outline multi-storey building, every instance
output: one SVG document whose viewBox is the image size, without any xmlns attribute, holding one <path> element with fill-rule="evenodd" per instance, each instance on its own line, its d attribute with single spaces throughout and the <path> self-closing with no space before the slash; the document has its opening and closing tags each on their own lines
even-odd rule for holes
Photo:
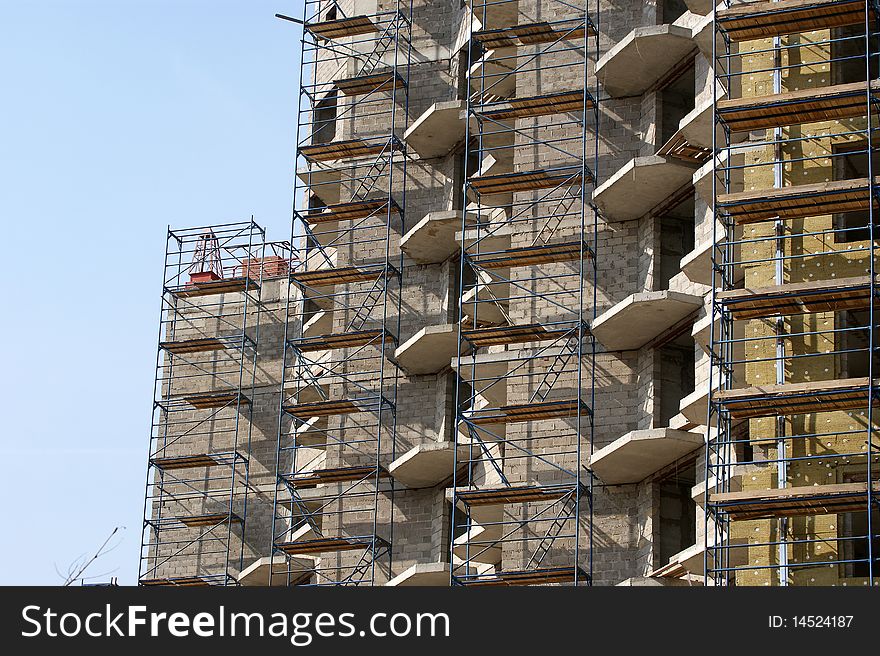
<svg viewBox="0 0 880 656">
<path fill-rule="evenodd" d="M 269 242 L 254 222 L 169 233 L 141 577 L 144 584 L 340 585 L 659 585 L 870 584 L 876 567 L 877 444 L 872 444 L 873 357 L 873 126 L 877 7 L 869 0 L 760 0 L 714 5 L 707 0 L 619 0 L 305 1 L 298 154 L 290 242 Z"/>
</svg>

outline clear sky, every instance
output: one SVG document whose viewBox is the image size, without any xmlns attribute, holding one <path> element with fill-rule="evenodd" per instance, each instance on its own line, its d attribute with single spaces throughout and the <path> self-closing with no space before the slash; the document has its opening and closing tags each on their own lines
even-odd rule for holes
<svg viewBox="0 0 880 656">
<path fill-rule="evenodd" d="M 0 551 L 2 584 L 55 584 L 74 559 L 96 549 L 117 525 L 126 527 L 116 549 L 88 570 L 130 584 L 136 582 L 166 226 L 196 226 L 251 217 L 269 229 L 269 239 L 288 239 L 298 83 L 299 26 L 273 18 L 276 12 L 301 16 L 301 0 L 0 0 L 0 212 L 3 245 L 2 354 L 0 445 Z"/>
</svg>

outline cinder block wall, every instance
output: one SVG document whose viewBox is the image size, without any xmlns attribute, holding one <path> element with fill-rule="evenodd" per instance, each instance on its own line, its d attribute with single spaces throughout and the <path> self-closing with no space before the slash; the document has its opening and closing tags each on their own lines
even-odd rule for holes
<svg viewBox="0 0 880 656">
<path fill-rule="evenodd" d="M 270 286 L 260 329 L 260 386 L 255 398 L 245 564 L 269 553 L 283 322 L 283 299 L 288 291 L 279 284 Z M 645 576 L 659 565 L 653 547 L 659 503 L 653 479 L 636 484 L 596 487 L 593 522 L 593 568 L 595 585 L 613 585 L 630 578 Z M 416 0 L 413 9 L 413 55 L 409 73 L 411 88 L 408 107 L 397 107 L 399 127 L 412 122 L 437 101 L 464 100 L 460 51 L 466 46 L 467 10 L 458 0 Z M 653 348 L 633 351 L 599 353 L 596 363 L 594 445 L 597 450 L 633 430 L 656 427 L 655 397 L 661 384 Z M 409 490 L 399 487 L 383 494 L 380 515 L 383 537 L 392 538 L 392 571 L 382 573 L 378 584 L 416 563 L 448 561 L 450 545 L 450 507 L 443 488 Z M 598 246 L 597 314 L 637 292 L 657 289 L 657 254 L 661 236 L 659 220 L 640 220 L 600 226 Z M 398 383 L 397 441 L 387 446 L 389 459 L 420 443 L 453 440 L 455 374 L 449 367 L 430 375 L 409 375 L 402 370 Z M 634 157 L 656 152 L 657 93 L 601 101 L 598 176 L 603 181 Z M 455 258 L 440 264 L 418 265 L 404 254 L 400 300 L 400 339 L 401 343 L 425 326 L 448 324 L 456 319 L 457 290 Z M 398 253 L 401 233 L 432 211 L 462 210 L 457 185 L 460 149 L 442 157 L 425 160 L 410 148 L 407 166 L 405 220 L 391 225 L 391 252 Z M 661 5 L 641 0 L 602 0 L 600 4 L 600 54 L 605 52 L 637 27 L 663 22 Z M 543 74 L 518 76 L 516 95 L 533 95 L 578 87 L 569 70 L 560 69 Z M 556 154 L 546 149 L 514 149 L 509 168 L 524 171 L 557 163 Z M 337 121 L 336 140 L 388 132 L 387 127 L 363 118 Z M 384 245 L 372 244 L 368 247 L 348 246 L 337 252 L 337 266 L 384 258 Z M 515 6 L 518 23 L 547 19 L 545 4 L 537 0 L 522 0 Z M 696 199 L 696 242 L 700 243 L 711 235 L 711 217 L 705 201 Z M 327 60 L 316 66 L 316 80 L 337 79 L 348 64 L 343 60 Z M 394 3 L 357 0 L 343 4 L 348 16 L 393 7 Z M 548 308 L 511 306 L 511 314 L 523 322 L 546 319 Z M 710 90 L 707 61 L 696 55 L 696 94 Z M 703 295 L 707 290 L 676 275 L 668 288 Z M 700 348 L 694 346 L 697 386 L 706 384 L 707 364 Z M 530 134 L 541 130 L 547 118 L 524 119 L 519 127 Z M 527 391 L 514 387 L 506 391 L 507 401 L 516 404 Z M 527 245 L 535 234 L 514 234 L 511 246 Z M 340 98 L 340 108 L 359 114 L 351 99 Z M 583 297 L 592 299 L 594 281 L 587 280 Z M 334 316 L 334 330 L 343 329 L 345 316 Z M 523 556 L 521 550 L 503 556 L 515 560 Z M 504 23 L 500 13 L 486 27 Z M 336 465 L 328 452 L 327 467 Z M 554 431 L 549 421 L 541 430 Z M 535 362 L 536 372 L 547 363 Z"/>
</svg>

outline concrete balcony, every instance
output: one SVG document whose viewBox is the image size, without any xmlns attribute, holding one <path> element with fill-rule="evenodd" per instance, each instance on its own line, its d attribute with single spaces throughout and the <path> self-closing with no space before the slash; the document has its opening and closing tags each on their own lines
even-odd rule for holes
<svg viewBox="0 0 880 656">
<path fill-rule="evenodd" d="M 714 335 L 717 340 L 720 336 L 720 321 L 716 318 L 713 323 L 712 314 L 707 314 L 695 322 L 692 328 L 691 335 L 697 344 L 707 353 L 709 353 L 710 344 L 712 333 L 712 326 L 714 322 Z"/>
<path fill-rule="evenodd" d="M 680 260 L 680 269 L 691 282 L 709 286 L 714 285 L 714 280 L 712 260 L 714 248 L 714 243 L 710 241 L 706 241 L 696 245 L 694 249 Z"/>
<path fill-rule="evenodd" d="M 656 207 L 683 187 L 692 183 L 696 166 L 692 163 L 669 157 L 655 155 L 635 158 L 629 162 L 596 189 L 593 194 L 593 200 L 598 206 L 605 221 L 611 223 L 638 219 L 648 214 Z"/>
<path fill-rule="evenodd" d="M 393 587 L 416 586 L 424 586 L 441 587 L 450 585 L 450 567 L 448 563 L 418 563 L 413 565 L 400 574 L 394 577 L 385 584 L 385 586 Z"/>
<path fill-rule="evenodd" d="M 708 402 L 708 390 L 707 381 L 699 381 L 696 385 L 696 389 L 680 400 L 679 407 L 680 413 L 690 422 L 694 425 L 699 426 L 705 426 L 707 422 Z M 716 419 L 716 415 L 713 414 L 713 422 L 712 426 L 715 426 Z"/>
<path fill-rule="evenodd" d="M 326 416 L 316 416 L 298 424 L 291 431 L 291 435 L 295 444 L 299 446 L 306 446 L 316 448 L 326 447 L 328 437 L 326 432 L 328 428 L 328 420 Z"/>
<path fill-rule="evenodd" d="M 470 67 L 471 92 L 482 92 L 491 97 L 506 98 L 514 94 L 516 89 L 516 76 L 514 72 L 516 59 L 514 57 L 516 51 L 512 48 L 487 49 L 481 58 Z"/>
<path fill-rule="evenodd" d="M 666 428 L 650 429 L 632 431 L 595 452 L 590 461 L 590 467 L 603 483 L 613 485 L 639 483 L 658 471 L 704 445 L 704 437 L 700 434 Z"/>
<path fill-rule="evenodd" d="M 713 55 L 713 35 L 715 35 L 715 51 L 719 56 L 725 52 L 725 45 L 720 33 L 716 34 L 714 27 L 714 16 L 710 9 L 708 15 L 702 16 L 692 30 L 692 38 L 701 53 L 711 62 Z"/>
<path fill-rule="evenodd" d="M 341 198 L 341 172 L 329 165 L 320 163 L 311 163 L 306 168 L 297 170 L 296 174 L 301 183 L 308 186 L 309 192 L 317 196 L 326 205 L 339 203 Z"/>
<path fill-rule="evenodd" d="M 283 556 L 261 557 L 243 570 L 238 577 L 238 583 L 242 586 L 286 586 L 296 582 L 300 578 L 308 576 L 317 565 L 317 557 L 301 556 L 287 558 Z"/>
<path fill-rule="evenodd" d="M 450 153 L 465 137 L 465 113 L 466 103 L 462 99 L 435 103 L 425 112 L 413 122 L 409 129 L 404 133 L 404 141 L 423 158 L 435 158 L 442 157 Z"/>
<path fill-rule="evenodd" d="M 609 351 L 637 350 L 683 320 L 703 305 L 703 297 L 666 290 L 660 291 L 644 292 L 633 294 L 603 313 L 592 322 L 591 331 L 595 338 Z"/>
<path fill-rule="evenodd" d="M 410 375 L 424 375 L 436 373 L 448 366 L 450 359 L 458 353 L 458 326 L 453 324 L 446 324 L 437 326 L 426 326 L 400 345 L 395 352 L 395 358 L 398 364 Z"/>
<path fill-rule="evenodd" d="M 711 568 L 713 555 L 711 550 L 707 556 L 705 542 L 702 538 L 697 543 L 672 556 L 667 564 L 660 567 L 653 571 L 649 576 L 653 577 L 678 579 L 690 576 L 701 577 L 705 575 L 705 562 L 707 557 Z M 730 549 L 729 554 L 729 560 L 725 563 L 725 567 L 740 566 L 747 564 L 747 551 L 743 549 Z"/>
<path fill-rule="evenodd" d="M 442 263 L 460 251 L 460 246 L 455 238 L 461 227 L 462 221 L 461 212 L 453 210 L 452 211 L 434 212 L 428 214 L 419 221 L 401 237 L 400 248 L 415 262 L 422 265 Z"/>
<path fill-rule="evenodd" d="M 701 584 L 685 580 L 653 577 L 632 577 L 615 585 L 619 587 L 673 587 L 697 585 Z"/>
<path fill-rule="evenodd" d="M 303 324 L 302 332 L 304 338 L 310 338 L 332 333 L 332 311 L 328 310 L 322 310 L 317 312 Z"/>
<path fill-rule="evenodd" d="M 702 165 L 711 155 L 714 119 L 712 97 L 702 101 L 680 121 L 678 130 L 658 151 L 657 155 L 668 156 L 698 165 Z M 715 134 L 719 140 L 723 139 L 723 132 L 718 127 Z"/>
<path fill-rule="evenodd" d="M 636 28 L 599 59 L 596 70 L 596 75 L 604 90 L 612 97 L 623 97 L 641 95 L 659 81 L 696 47 L 692 39 L 692 32 L 689 28 L 666 24 Z"/>
<path fill-rule="evenodd" d="M 461 304 L 463 319 L 471 322 L 474 318 L 474 314 L 480 324 L 500 325 L 509 323 L 507 313 L 507 303 L 500 299 L 487 284 L 479 284 L 464 292 L 461 298 Z"/>
<path fill-rule="evenodd" d="M 452 442 L 430 442 L 414 447 L 391 463 L 388 468 L 389 474 L 398 482 L 411 489 L 434 487 L 452 478 L 454 473 L 456 458 L 456 445 Z M 458 459 L 462 460 L 468 458 L 469 446 L 459 444 L 458 449 Z"/>
<path fill-rule="evenodd" d="M 708 482 L 700 483 L 692 487 L 691 492 L 691 497 L 697 505 L 704 506 L 706 502 L 706 493 L 708 489 L 710 496 L 721 491 L 720 482 L 716 476 L 712 476 Z M 742 473 L 736 473 L 743 469 L 743 466 L 737 465 L 734 468 L 734 474 L 729 479 L 727 483 L 727 491 L 736 492 L 742 490 Z"/>
<path fill-rule="evenodd" d="M 502 526 L 498 525 L 483 526 L 478 524 L 472 526 L 467 532 L 457 537 L 453 542 L 453 554 L 462 561 L 466 560 L 470 562 L 496 565 L 501 562 L 502 554 L 501 540 L 502 536 Z M 502 521 L 500 510 L 495 521 Z"/>
</svg>

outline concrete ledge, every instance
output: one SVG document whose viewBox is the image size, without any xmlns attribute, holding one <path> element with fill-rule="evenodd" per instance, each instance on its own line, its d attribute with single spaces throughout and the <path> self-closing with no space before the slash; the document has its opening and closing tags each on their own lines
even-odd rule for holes
<svg viewBox="0 0 880 656">
<path fill-rule="evenodd" d="M 395 352 L 395 358 L 400 366 L 410 375 L 423 375 L 437 373 L 448 365 L 451 358 L 458 353 L 458 326 L 453 324 L 445 324 L 438 326 L 426 326 L 399 346 Z"/>
<path fill-rule="evenodd" d="M 668 564 L 662 566 L 654 570 L 649 576 L 661 578 L 679 578 L 688 574 L 702 576 L 705 571 L 704 564 L 705 544 L 701 541 L 679 552 L 671 557 Z"/>
<path fill-rule="evenodd" d="M 297 170 L 296 175 L 304 185 L 309 185 L 309 190 L 320 198 L 325 205 L 339 203 L 341 198 L 341 172 L 329 166 L 318 163 L 313 163 L 306 169 Z"/>
<path fill-rule="evenodd" d="M 680 260 L 680 268 L 685 274 L 690 281 L 712 287 L 714 280 L 712 265 L 712 256 L 714 244 L 710 241 L 706 241 L 696 245 L 694 249 Z"/>
<path fill-rule="evenodd" d="M 714 123 L 712 98 L 710 97 L 701 102 L 680 121 L 677 133 L 681 135 L 689 144 L 711 149 L 713 137 L 713 127 Z M 723 132 L 719 127 L 715 131 L 719 141 L 724 138 Z"/>
<path fill-rule="evenodd" d="M 444 156 L 453 150 L 457 144 L 465 138 L 465 123 L 463 112 L 466 107 L 465 101 L 458 100 L 435 103 L 411 124 L 410 128 L 404 133 L 404 140 L 410 146 L 423 158 L 434 158 Z"/>
<path fill-rule="evenodd" d="M 719 481 L 716 476 L 712 476 L 707 483 L 701 483 L 692 487 L 691 492 L 691 496 L 695 503 L 700 506 L 704 506 L 706 501 L 706 493 L 708 488 L 709 493 L 712 494 L 722 491 L 719 488 Z M 736 473 L 728 480 L 728 489 L 725 491 L 737 492 L 742 490 L 742 474 Z M 740 470 L 742 466 L 734 466 L 734 472 Z"/>
<path fill-rule="evenodd" d="M 425 488 L 437 486 L 453 476 L 456 459 L 456 451 L 454 442 L 437 442 L 422 444 L 411 449 L 406 453 L 393 461 L 388 468 L 389 474 L 397 481 L 409 488 Z M 458 445 L 458 451 L 460 459 L 468 458 L 469 447 L 465 445 Z"/>
<path fill-rule="evenodd" d="M 706 552 L 704 539 L 698 538 L 699 542 L 683 550 L 671 557 L 669 563 L 653 571 L 649 576 L 661 578 L 680 578 L 688 576 L 703 576 L 705 572 L 705 563 L 704 559 Z M 741 566 L 747 564 L 747 550 L 734 548 L 729 550 L 729 560 L 725 566 Z M 745 543 L 740 540 L 730 540 L 731 546 Z M 708 555 L 710 567 L 712 563 L 712 554 L 711 551 Z"/>
<path fill-rule="evenodd" d="M 455 539 L 453 543 L 453 554 L 463 561 L 467 560 L 471 562 L 489 564 L 497 564 L 501 562 L 502 554 L 502 548 L 499 542 L 502 536 L 502 526 L 498 525 L 485 527 L 480 525 L 472 525 L 468 531 Z M 499 522 L 501 518 L 499 513 Z"/>
<path fill-rule="evenodd" d="M 485 90 L 487 94 L 502 97 L 509 97 L 515 93 L 516 87 L 516 75 L 513 71 L 516 60 L 511 58 L 511 54 L 515 52 L 515 49 L 506 48 L 495 50 L 487 50 L 480 59 L 471 66 L 470 71 L 471 89 L 475 92 L 480 92 L 479 81 L 484 74 L 492 87 Z"/>
<path fill-rule="evenodd" d="M 304 338 L 314 337 L 331 333 L 332 331 L 332 311 L 328 310 L 322 310 L 317 312 L 304 323 L 302 329 Z"/>
<path fill-rule="evenodd" d="M 635 350 L 643 346 L 702 306 L 703 302 L 702 297 L 667 290 L 633 294 L 603 313 L 592 322 L 591 331 L 595 338 L 609 351 Z"/>
<path fill-rule="evenodd" d="M 444 261 L 459 251 L 460 247 L 455 239 L 456 233 L 460 231 L 462 219 L 461 213 L 457 211 L 430 212 L 419 221 L 401 237 L 400 248 L 415 262 L 421 265 L 439 263 Z"/>
<path fill-rule="evenodd" d="M 441 587 L 450 585 L 450 566 L 446 563 L 419 563 L 413 565 L 400 574 L 388 581 L 385 585 L 390 587 L 411 586 L 428 586 Z"/>
<path fill-rule="evenodd" d="M 693 392 L 681 399 L 679 406 L 680 411 L 687 419 L 695 424 L 705 426 L 707 422 L 708 400 L 708 391 L 706 381 L 700 381 Z M 713 415 L 713 427 L 714 425 L 716 415 Z"/>
<path fill-rule="evenodd" d="M 238 577 L 239 584 L 243 586 L 285 586 L 297 578 L 297 574 L 304 574 L 315 568 L 316 558 L 307 556 L 301 556 L 286 558 L 282 556 L 261 557 L 242 571 Z M 270 566 L 272 571 L 271 580 L 270 579 Z"/>
<path fill-rule="evenodd" d="M 501 224 L 497 226 L 467 229 L 464 234 L 459 230 L 455 235 L 455 240 L 460 246 L 464 242 L 470 252 L 475 252 L 478 248 L 480 253 L 489 253 L 502 251 L 511 248 L 511 235 L 516 228 L 508 224 Z"/>
<path fill-rule="evenodd" d="M 715 330 L 715 334 L 716 338 L 720 338 L 720 321 L 716 318 L 713 323 L 712 314 L 708 314 L 694 323 L 691 334 L 697 344 L 707 353 L 709 353 L 711 336 L 712 325 L 714 322 Z"/>
<path fill-rule="evenodd" d="M 668 24 L 636 28 L 598 60 L 595 74 L 604 89 L 611 97 L 624 97 L 642 94 L 662 78 L 672 68 L 695 48 L 692 38 L 692 31 L 686 28 Z"/>
<path fill-rule="evenodd" d="M 692 38 L 702 54 L 711 62 L 713 54 L 713 37 L 716 33 L 714 27 L 713 14 L 708 12 L 712 11 L 710 6 L 706 12 L 693 12 L 696 13 L 708 13 L 692 28 Z M 716 52 L 720 54 L 725 53 L 725 45 L 720 30 L 715 37 L 716 45 Z"/>
<path fill-rule="evenodd" d="M 593 192 L 593 200 L 599 207 L 606 222 L 634 220 L 642 217 L 693 179 L 695 166 L 689 162 L 657 155 L 633 158 Z"/>
<path fill-rule="evenodd" d="M 508 323 L 505 309 L 492 293 L 486 284 L 478 284 L 464 293 L 460 300 L 463 318 L 471 321 L 475 312 L 480 323 L 499 325 Z"/>
<path fill-rule="evenodd" d="M 703 585 L 699 582 L 695 582 L 679 579 L 652 577 L 631 577 L 615 585 L 619 587 L 685 587 L 695 585 Z"/>
<path fill-rule="evenodd" d="M 590 467 L 604 483 L 613 485 L 639 483 L 649 476 L 702 446 L 704 442 L 703 435 L 665 428 L 632 431 L 595 452 L 590 461 Z"/>
<path fill-rule="evenodd" d="M 328 418 L 324 416 L 312 418 L 294 428 L 292 436 L 297 445 L 318 448 L 326 446 L 327 438 Z"/>
</svg>

